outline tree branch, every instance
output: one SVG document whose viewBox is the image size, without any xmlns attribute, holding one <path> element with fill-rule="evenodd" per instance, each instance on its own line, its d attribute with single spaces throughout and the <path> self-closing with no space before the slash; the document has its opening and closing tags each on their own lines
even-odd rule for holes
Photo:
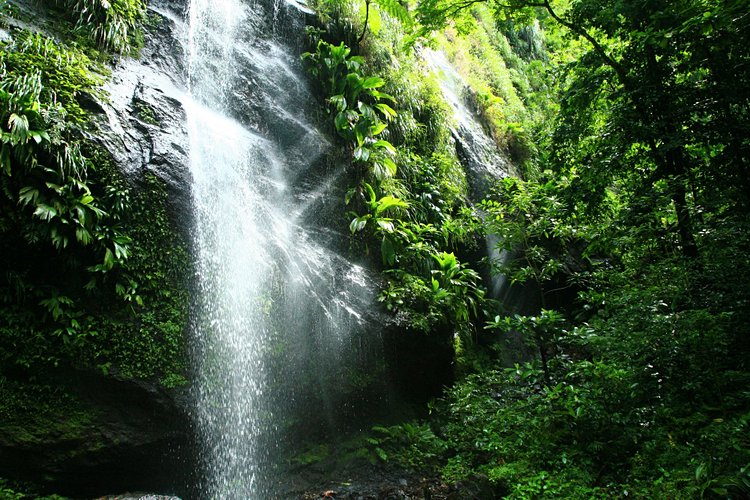
<svg viewBox="0 0 750 500">
<path fill-rule="evenodd" d="M 564 19 L 557 14 L 552 7 L 549 0 L 545 0 L 541 3 L 529 3 L 528 6 L 539 7 L 545 8 L 552 18 L 565 27 L 587 40 L 592 46 L 597 54 L 603 59 L 605 63 L 613 69 L 617 74 L 621 84 L 629 86 L 627 74 L 624 68 L 608 54 L 602 45 L 590 34 L 584 29 Z"/>
<path fill-rule="evenodd" d="M 591 45 L 596 53 L 600 56 L 607 66 L 611 67 L 616 73 L 621 84 L 630 87 L 627 74 L 623 66 L 610 56 L 602 45 L 587 31 L 581 27 L 561 17 L 553 8 L 549 0 L 545 0 L 541 2 L 525 2 L 521 5 L 514 5 L 506 4 L 497 6 L 501 9 L 512 10 L 516 10 L 522 7 L 533 7 L 544 8 L 556 22 L 587 40 Z M 443 23 L 448 19 L 456 15 L 460 11 L 479 3 L 485 3 L 489 0 L 462 0 L 438 11 Z"/>
<path fill-rule="evenodd" d="M 366 16 L 364 21 L 364 25 L 362 33 L 360 36 L 357 41 L 357 45 L 359 45 L 363 40 L 366 34 L 368 26 L 369 14 L 369 10 L 370 0 L 366 0 Z"/>
<path fill-rule="evenodd" d="M 465 1 L 453 4 L 448 8 L 444 9 L 441 13 L 447 19 L 456 15 L 460 11 L 479 3 L 486 3 L 488 0 L 463 0 Z"/>
</svg>

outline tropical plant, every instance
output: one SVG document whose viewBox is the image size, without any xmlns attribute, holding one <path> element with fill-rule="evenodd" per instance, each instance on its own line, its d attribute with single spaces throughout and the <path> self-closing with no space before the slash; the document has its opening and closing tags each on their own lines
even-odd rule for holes
<svg viewBox="0 0 750 500">
<path fill-rule="evenodd" d="M 75 13 L 77 28 L 89 31 L 89 35 L 100 47 L 117 52 L 126 53 L 131 51 L 138 24 L 144 19 L 146 3 L 142 0 L 55 0 Z"/>
<path fill-rule="evenodd" d="M 61 103 L 42 104 L 42 72 L 38 69 L 19 75 L 16 68 L 9 68 L 6 61 L 13 63 L 18 59 L 2 55 L 0 59 L 0 121 L 3 125 L 0 137 L 0 164 L 3 174 L 0 179 L 3 194 L 7 201 L 21 207 L 27 218 L 20 217 L 15 211 L 6 213 L 7 221 L 20 225 L 21 233 L 29 244 L 51 243 L 59 252 L 74 243 L 82 247 L 89 247 L 100 260 L 90 265 L 89 270 L 94 273 L 109 272 L 118 261 L 127 257 L 128 238 L 119 232 L 116 225 L 116 213 L 109 214 L 100 206 L 86 181 L 87 163 L 77 142 L 70 139 L 71 127 L 66 121 L 67 112 Z M 23 50 L 30 51 L 33 46 L 48 54 L 49 42 L 42 42 L 36 37 L 31 37 L 32 42 L 22 45 Z M 121 206 L 116 198 L 125 194 L 116 192 L 112 194 L 113 207 Z"/>
<path fill-rule="evenodd" d="M 474 270 L 459 262 L 453 254 L 428 249 L 433 261 L 433 267 L 427 276 L 416 274 L 416 270 L 408 267 L 391 269 L 385 273 L 388 278 L 388 283 L 379 296 L 379 300 L 384 303 L 389 310 L 402 316 L 408 326 L 418 331 L 460 334 L 467 340 L 471 340 L 474 332 L 471 321 L 481 313 L 480 309 L 484 296 L 480 277 Z"/>
<path fill-rule="evenodd" d="M 82 92 L 94 93 L 99 80 L 91 76 L 89 59 L 80 52 L 39 34 L 17 31 L 13 40 L 3 43 L 0 52 L 0 228 L 4 258 L 0 295 L 9 326 L 4 335 L 8 343 L 17 347 L 1 354 L 16 352 L 14 363 L 25 366 L 56 363 L 63 354 L 78 351 L 98 333 L 92 322 L 93 317 L 83 304 L 96 291 L 107 295 L 111 293 L 135 305 L 139 301 L 134 280 L 120 273 L 132 243 L 120 224 L 128 204 L 128 192 L 122 184 L 104 185 L 95 164 L 83 154 L 79 130 L 86 117 L 76 98 Z M 24 345 L 23 337 L 39 339 Z"/>
<path fill-rule="evenodd" d="M 333 114 L 336 130 L 341 137 L 353 144 L 353 156 L 355 164 L 360 164 L 379 181 L 396 175 L 397 168 L 393 158 L 396 152 L 391 143 L 384 139 L 377 139 L 387 128 L 387 123 L 398 114 L 382 100 L 394 100 L 391 96 L 378 91 L 385 83 L 381 77 L 362 75 L 361 70 L 364 60 L 358 56 L 350 56 L 350 49 L 342 43 L 336 46 L 319 39 L 315 53 L 306 53 L 302 57 L 310 62 L 310 72 L 326 84 L 326 90 L 329 94 L 328 102 Z"/>
</svg>

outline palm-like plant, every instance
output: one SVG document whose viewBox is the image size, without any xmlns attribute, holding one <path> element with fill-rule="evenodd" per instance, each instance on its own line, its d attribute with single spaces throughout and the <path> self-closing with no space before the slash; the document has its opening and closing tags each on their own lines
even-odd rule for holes
<svg viewBox="0 0 750 500">
<path fill-rule="evenodd" d="M 126 53 L 130 51 L 131 40 L 136 29 L 138 21 L 142 20 L 145 10 L 145 3 L 141 0 L 58 0 L 77 15 L 77 27 L 90 30 L 91 37 L 101 47 L 118 52 Z"/>
<path fill-rule="evenodd" d="M 3 63 L 0 67 L 0 130 L 0 190 L 8 200 L 31 213 L 31 220 L 20 218 L 24 237 L 30 245 L 48 242 L 60 252 L 73 243 L 82 247 L 91 246 L 101 260 L 89 269 L 93 272 L 106 272 L 112 269 L 120 259 L 126 258 L 128 239 L 113 225 L 108 224 L 109 214 L 100 206 L 86 181 L 86 161 L 77 143 L 66 138 L 68 126 L 65 121 L 65 109 L 58 103 L 46 106 L 40 103 L 42 88 L 42 75 L 40 71 L 15 76 L 9 73 Z"/>
</svg>

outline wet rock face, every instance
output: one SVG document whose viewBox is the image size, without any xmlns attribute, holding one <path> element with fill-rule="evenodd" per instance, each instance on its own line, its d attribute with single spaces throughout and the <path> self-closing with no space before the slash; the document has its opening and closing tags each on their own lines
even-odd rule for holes
<svg viewBox="0 0 750 500">
<path fill-rule="evenodd" d="M 187 484 L 185 477 L 194 467 L 186 461 L 191 455 L 190 433 L 183 403 L 178 394 L 148 383 L 104 378 L 90 372 L 61 370 L 37 379 L 66 394 L 65 399 L 41 402 L 42 417 L 30 415 L 27 422 L 0 423 L 0 467 L 3 477 L 30 483 L 41 493 L 54 493 L 77 497 L 95 497 L 110 491 L 127 491 L 135 488 L 177 493 L 178 484 Z"/>
<path fill-rule="evenodd" d="M 145 42 L 138 58 L 122 58 L 113 69 L 112 76 L 104 88 L 108 95 L 108 99 L 95 101 L 97 108 L 91 109 L 96 129 L 90 133 L 90 139 L 107 150 L 130 183 L 137 186 L 148 172 L 154 174 L 168 185 L 176 214 L 188 214 L 190 205 L 188 141 L 184 106 L 186 78 L 182 40 L 186 30 L 183 19 L 184 5 L 177 1 L 155 2 L 150 8 L 145 29 Z"/>
<path fill-rule="evenodd" d="M 466 171 L 470 187 L 470 198 L 474 203 L 482 200 L 498 180 L 511 175 L 518 175 L 514 167 L 505 154 L 498 150 L 497 145 L 485 126 L 476 104 L 476 98 L 466 81 L 453 66 L 442 51 L 435 51 L 428 48 L 421 48 L 420 53 L 430 69 L 437 77 L 443 96 L 453 111 L 455 126 L 451 127 L 451 133 L 455 143 L 458 156 Z"/>
<path fill-rule="evenodd" d="M 102 497 L 97 500 L 180 500 L 180 497 L 160 495 L 147 493 L 124 493 L 126 494 L 113 495 Z"/>
<path fill-rule="evenodd" d="M 363 466 L 324 478 L 312 476 L 305 478 L 310 484 L 279 494 L 279 498 L 287 500 L 323 500 L 327 499 L 350 500 L 489 500 L 503 497 L 500 491 L 492 485 L 486 476 L 477 475 L 455 484 L 449 484 L 440 479 L 435 472 L 418 473 L 385 466 Z"/>
</svg>

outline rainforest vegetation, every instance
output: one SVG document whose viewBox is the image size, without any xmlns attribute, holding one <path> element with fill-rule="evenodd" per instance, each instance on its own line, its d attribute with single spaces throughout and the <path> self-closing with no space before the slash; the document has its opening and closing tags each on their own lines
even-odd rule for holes
<svg viewBox="0 0 750 500">
<path fill-rule="evenodd" d="M 740 34 L 750 26 L 747 3 L 742 1 L 495 1 L 425 0 L 412 6 L 383 0 L 361 6 L 329 0 L 316 5 L 325 29 L 312 31 L 315 49 L 307 57 L 336 131 L 352 153 L 351 230 L 362 251 L 379 254 L 387 282 L 379 297 L 405 330 L 453 342 L 457 381 L 432 403 L 428 420 L 377 429 L 371 444 L 381 460 L 439 472 L 446 481 L 489 481 L 494 496 L 516 498 L 650 498 L 743 497 L 750 494 L 748 331 L 748 239 L 750 56 Z M 473 103 L 489 133 L 521 173 L 498 181 L 485 199 L 472 201 L 448 131 L 452 116 L 441 102 L 437 79 L 415 55 L 428 46 L 444 50 L 468 82 L 463 98 Z M 520 309 L 488 295 L 478 272 L 501 273 L 526 300 Z M 491 234 L 502 252 L 481 263 L 472 262 L 471 244 Z M 525 342 L 509 367 L 507 352 L 518 337 Z"/>
<path fill-rule="evenodd" d="M 308 48 L 302 59 L 319 100 L 321 121 L 346 156 L 348 191 L 341 203 L 342 229 L 349 234 L 349 252 L 379 270 L 378 301 L 402 339 L 398 360 L 420 389 L 428 378 L 445 385 L 419 420 L 374 427 L 364 444 L 372 461 L 439 476 L 447 483 L 488 483 L 484 496 L 502 498 L 743 498 L 750 495 L 750 51 L 750 4 L 745 0 L 542 0 L 423 0 L 419 2 L 317 0 L 307 31 Z M 58 382 L 73 370 L 96 370 L 105 376 L 154 381 L 165 389 L 188 385 L 183 334 L 187 325 L 189 254 L 169 215 L 166 186 L 155 176 L 133 186 L 94 140 L 85 103 L 98 93 L 112 58 L 138 55 L 146 5 L 135 0 L 49 2 L 54 37 L 15 28 L 0 46 L 0 429 L 30 444 L 61 433 L 80 439 L 83 426 L 98 418 Z M 421 57 L 428 50 L 442 51 L 466 83 L 462 95 L 510 166 L 507 176 L 480 190 L 472 186 L 457 143 L 455 118 L 441 91 L 441 77 Z M 451 361 L 441 373 L 419 373 L 424 352 L 447 352 Z M 489 281 L 504 276 L 503 295 L 490 293 Z M 5 485 L 0 476 L 0 498 L 24 498 Z M 24 17 L 9 4 L 2 14 Z M 497 247 L 483 258 L 486 240 Z"/>
<path fill-rule="evenodd" d="M 109 74 L 108 65 L 112 58 L 138 49 L 137 25 L 144 20 L 144 4 L 129 1 L 101 2 L 51 2 L 34 14 L 14 4 L 2 4 L 2 27 L 9 32 L 0 44 L 0 207 L 0 428 L 4 445 L 30 447 L 48 442 L 72 443 L 83 448 L 73 452 L 64 445 L 47 456 L 60 465 L 84 451 L 102 449 L 104 443 L 90 433 L 99 426 L 100 411 L 73 394 L 81 373 L 96 372 L 104 376 L 154 380 L 168 388 L 186 383 L 182 333 L 186 323 L 188 254 L 167 214 L 167 194 L 162 181 L 150 176 L 139 187 L 126 180 L 107 152 L 90 136 L 93 129 L 86 104 L 103 97 L 100 87 Z M 8 18 L 45 25 L 46 33 L 8 26 Z M 23 498 L 4 486 L 0 472 L 0 498 Z"/>
</svg>

